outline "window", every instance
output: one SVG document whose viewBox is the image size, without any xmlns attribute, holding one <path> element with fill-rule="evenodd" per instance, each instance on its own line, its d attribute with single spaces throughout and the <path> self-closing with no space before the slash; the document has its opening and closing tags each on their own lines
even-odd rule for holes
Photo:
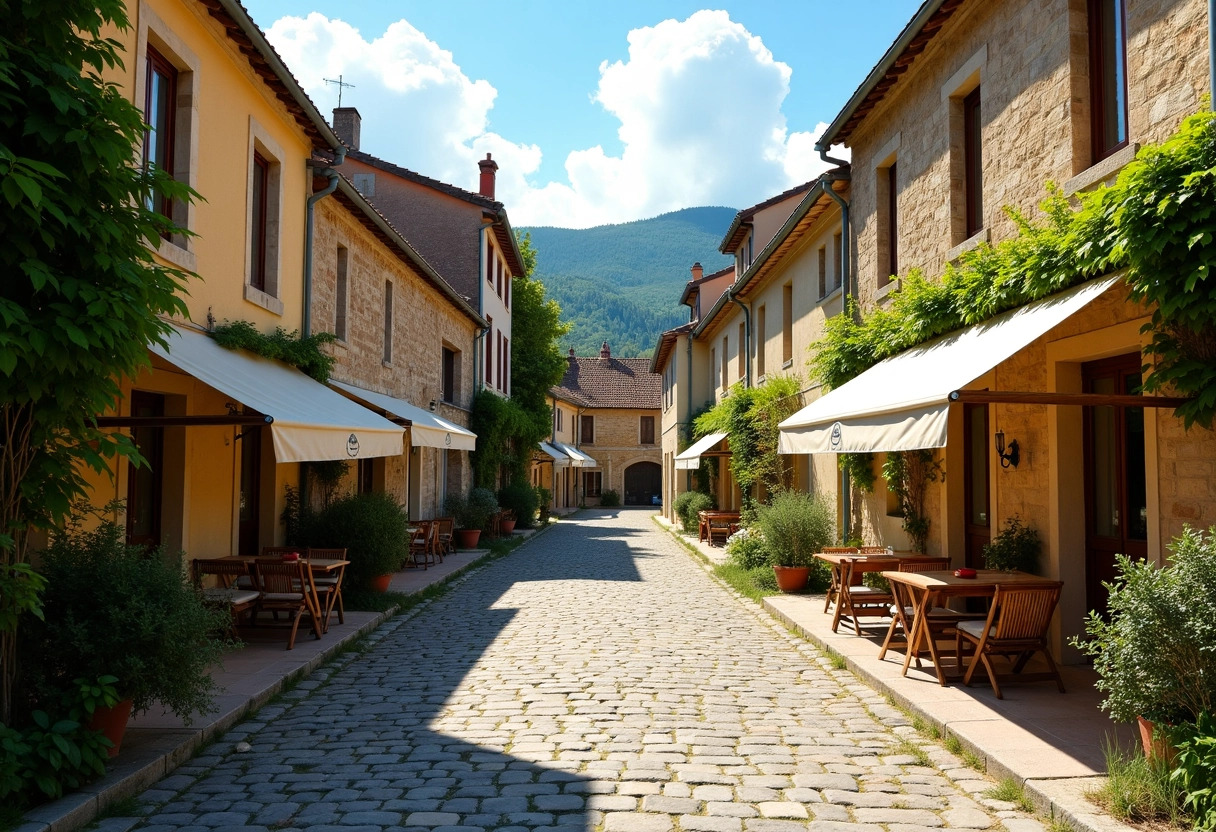
<svg viewBox="0 0 1216 832">
<path fill-rule="evenodd" d="M 766 373 L 766 357 L 765 353 L 766 341 L 766 311 L 765 306 L 760 306 L 757 312 L 756 335 L 757 371 L 758 377 L 764 377 Z"/>
<path fill-rule="evenodd" d="M 964 187 L 965 205 L 966 237 L 969 238 L 983 229 L 983 203 L 982 148 L 981 133 L 982 129 L 980 87 L 978 86 L 963 98 L 964 167 L 965 177 Z"/>
<path fill-rule="evenodd" d="M 357 492 L 360 494 L 366 494 L 371 493 L 374 489 L 374 466 L 375 458 L 365 458 L 357 460 Z"/>
<path fill-rule="evenodd" d="M 644 445 L 649 445 L 654 444 L 655 439 L 654 435 L 655 433 L 654 429 L 655 425 L 653 416 L 648 415 L 640 417 L 640 443 Z"/>
<path fill-rule="evenodd" d="M 881 242 L 886 262 L 882 263 L 878 281 L 879 287 L 886 286 L 899 271 L 898 246 L 897 166 L 894 161 L 886 168 L 880 170 L 880 182 L 883 187 L 881 204 L 885 207 L 884 216 L 880 216 L 880 232 L 885 238 Z"/>
<path fill-rule="evenodd" d="M 1127 113 L 1126 40 L 1124 0 L 1088 0 L 1089 53 L 1089 73 L 1091 88 L 1091 164 L 1100 161 L 1126 145 L 1128 140 Z"/>
<path fill-rule="evenodd" d="M 559 406 L 555 404 L 554 406 L 555 420 L 555 429 L 558 433 L 563 430 L 563 412 Z"/>
<path fill-rule="evenodd" d="M 336 263 L 335 323 L 335 335 L 344 342 L 347 338 L 348 289 L 348 249 L 338 245 Z"/>
<path fill-rule="evenodd" d="M 501 348 L 501 358 L 503 366 L 499 376 L 502 380 L 502 387 L 503 391 L 506 395 L 510 395 L 510 349 L 509 338 L 504 336 Z"/>
<path fill-rule="evenodd" d="M 711 353 L 709 366 L 710 374 L 711 388 L 718 386 L 714 384 L 715 376 L 717 372 L 717 360 L 716 356 L 717 352 L 715 347 L 711 347 Z"/>
<path fill-rule="evenodd" d="M 144 165 L 150 169 L 155 168 L 171 176 L 174 172 L 175 129 L 178 73 L 176 68 L 153 47 L 147 49 L 147 68 L 145 82 L 145 118 L 149 128 L 144 139 Z M 148 195 L 147 208 L 169 218 L 173 216 L 172 200 L 165 195 L 153 192 Z"/>
<path fill-rule="evenodd" d="M 384 294 L 384 322 L 383 345 L 383 363 L 391 363 L 392 359 L 393 306 L 393 284 L 386 280 Z"/>
<path fill-rule="evenodd" d="M 832 273 L 833 279 L 832 291 L 843 286 L 844 281 L 842 248 L 843 244 L 842 233 L 838 232 L 833 235 L 833 241 L 832 252 L 835 259 L 835 268 Z"/>
<path fill-rule="evenodd" d="M 491 326 L 484 335 L 485 339 L 485 383 L 486 387 L 493 387 L 494 375 L 494 365 L 493 361 L 494 351 L 494 343 L 493 338 L 495 334 L 492 327 L 492 318 L 486 317 Z"/>
<path fill-rule="evenodd" d="M 502 262 L 500 258 L 495 258 L 496 274 L 496 293 L 501 300 L 503 295 L 502 278 Z"/>
<path fill-rule="evenodd" d="M 737 366 L 737 374 L 739 379 L 744 378 L 747 358 L 745 342 L 746 338 L 745 323 L 740 323 L 738 327 Z"/>
<path fill-rule="evenodd" d="M 725 390 L 728 386 L 728 338 L 724 336 L 722 343 L 720 375 L 720 387 Z"/>
<path fill-rule="evenodd" d="M 251 189 L 251 234 L 249 280 L 250 285 L 261 291 L 267 291 L 267 258 L 266 253 L 268 188 L 269 180 L 269 162 L 256 152 L 253 158 L 253 165 Z"/>
<path fill-rule="evenodd" d="M 492 248 L 491 247 L 487 253 L 486 266 L 486 277 L 488 282 L 493 286 L 494 280 L 494 265 L 496 257 Z"/>
<path fill-rule="evenodd" d="M 827 251 L 826 246 L 821 246 L 818 250 L 817 254 L 818 264 L 818 285 L 820 298 L 826 297 L 828 291 L 827 264 Z"/>
<path fill-rule="evenodd" d="M 793 355 L 792 330 L 793 325 L 792 292 L 792 284 L 787 284 L 783 287 L 782 296 L 782 357 L 783 363 L 792 361 Z"/>
<path fill-rule="evenodd" d="M 588 415 L 582 415 L 580 422 L 580 443 L 585 444 L 594 444 L 594 416 Z"/>
<path fill-rule="evenodd" d="M 445 346 L 442 349 L 442 398 L 445 403 L 456 404 L 458 391 L 458 352 Z"/>
<path fill-rule="evenodd" d="M 583 488 L 585 497 L 601 497 L 602 476 L 602 472 L 596 471 L 583 472 Z"/>
<path fill-rule="evenodd" d="M 511 290 L 512 280 L 510 275 L 508 274 L 505 281 L 504 290 L 504 304 L 509 312 L 510 309 L 511 297 Z"/>
</svg>

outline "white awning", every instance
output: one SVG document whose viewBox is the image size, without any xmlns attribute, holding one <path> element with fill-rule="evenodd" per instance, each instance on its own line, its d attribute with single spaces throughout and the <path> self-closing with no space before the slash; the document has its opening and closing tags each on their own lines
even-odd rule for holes
<svg viewBox="0 0 1216 832">
<path fill-rule="evenodd" d="M 301 372 L 285 364 L 238 350 L 229 350 L 220 346 L 208 335 L 174 326 L 166 347 L 149 345 L 151 352 L 207 385 L 223 393 L 243 405 L 273 418 L 271 430 L 276 462 L 283 463 L 394 456 L 402 454 L 403 429 L 339 394 Z"/>
<path fill-rule="evenodd" d="M 727 437 L 727 433 L 712 433 L 700 439 L 684 451 L 675 456 L 675 469 L 680 470 L 694 470 L 699 468 L 701 455 L 719 442 Z"/>
<path fill-rule="evenodd" d="M 475 450 L 477 436 L 467 429 L 440 417 L 434 413 L 398 398 L 368 390 L 351 384 L 331 380 L 330 384 L 373 407 L 385 411 L 410 422 L 410 445 L 417 447 L 430 447 L 471 451 Z"/>
<path fill-rule="evenodd" d="M 572 467 L 598 467 L 598 463 L 588 455 L 577 449 L 567 444 L 554 441 L 553 446 L 564 453 L 570 458 Z"/>
<path fill-rule="evenodd" d="M 949 334 L 888 358 L 798 411 L 780 424 L 779 452 L 784 454 L 899 451 L 946 446 L 949 394 L 965 387 L 1084 308 L 1117 282 L 1118 276 L 1097 280 L 1010 311 L 988 321 Z"/>
<path fill-rule="evenodd" d="M 538 444 L 539 450 L 550 458 L 553 465 L 557 468 L 564 468 L 571 466 L 571 460 L 570 456 L 554 447 L 550 444 L 542 441 Z"/>
</svg>

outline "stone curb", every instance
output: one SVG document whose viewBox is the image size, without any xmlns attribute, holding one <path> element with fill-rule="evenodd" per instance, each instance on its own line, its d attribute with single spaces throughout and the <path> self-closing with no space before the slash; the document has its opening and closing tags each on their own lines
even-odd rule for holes
<svg viewBox="0 0 1216 832">
<path fill-rule="evenodd" d="M 394 605 L 327 647 L 306 663 L 209 724 L 198 729 L 169 730 L 147 747 L 154 755 L 121 763 L 110 769 L 104 777 L 51 803 L 44 804 L 28 811 L 12 832 L 73 832 L 86 826 L 113 804 L 142 792 L 190 759 L 199 748 L 219 737 L 274 698 L 289 684 L 306 677 L 341 653 L 351 644 L 377 629 L 400 613 L 400 606 Z M 447 586 L 496 558 L 492 552 L 487 552 L 437 581 L 410 594 L 417 594 L 433 586 Z M 511 555 L 555 525 L 551 523 L 527 536 Z M 429 600 L 409 609 L 410 616 L 427 604 Z"/>
</svg>

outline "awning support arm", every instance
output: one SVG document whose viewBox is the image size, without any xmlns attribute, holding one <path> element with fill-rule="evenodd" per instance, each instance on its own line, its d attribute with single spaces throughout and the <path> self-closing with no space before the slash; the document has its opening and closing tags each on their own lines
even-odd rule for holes
<svg viewBox="0 0 1216 832">
<path fill-rule="evenodd" d="M 949 394 L 950 402 L 969 403 L 1031 404 L 1067 406 L 1112 406 L 1154 408 L 1177 408 L 1191 400 L 1186 398 L 1133 395 L 1118 395 L 1096 394 L 974 390 L 956 390 Z"/>
<path fill-rule="evenodd" d="M 95 419 L 97 428 L 118 428 L 214 426 L 271 425 L 274 420 L 272 416 L 256 414 L 234 415 L 155 416 L 100 416 Z"/>
</svg>

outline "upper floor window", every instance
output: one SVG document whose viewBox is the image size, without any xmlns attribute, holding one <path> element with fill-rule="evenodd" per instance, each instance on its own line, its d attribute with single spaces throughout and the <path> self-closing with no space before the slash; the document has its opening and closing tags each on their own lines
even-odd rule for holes
<svg viewBox="0 0 1216 832">
<path fill-rule="evenodd" d="M 269 163 L 261 154 L 254 152 L 251 188 L 251 233 L 249 277 L 250 285 L 262 291 L 267 290 L 267 211 L 269 180 Z"/>
<path fill-rule="evenodd" d="M 458 391 L 459 352 L 444 345 L 442 349 L 442 398 L 445 403 L 456 404 Z"/>
<path fill-rule="evenodd" d="M 965 183 L 964 181 L 966 236 L 970 238 L 984 228 L 983 214 L 982 127 L 980 90 L 978 86 L 963 98 L 963 128 Z"/>
<path fill-rule="evenodd" d="M 792 284 L 786 284 L 782 290 L 782 357 L 783 363 L 792 361 L 793 355 L 793 341 L 792 337 L 793 323 Z"/>
<path fill-rule="evenodd" d="M 652 415 L 640 416 L 640 443 L 644 445 L 650 445 L 655 443 L 654 418 Z"/>
<path fill-rule="evenodd" d="M 740 323 L 738 327 L 737 368 L 737 375 L 739 379 L 743 378 L 745 374 L 747 357 L 746 342 L 746 332 L 744 323 Z"/>
<path fill-rule="evenodd" d="M 493 287 L 494 279 L 494 265 L 496 261 L 496 257 L 492 248 L 487 252 L 486 263 L 486 279 Z"/>
<path fill-rule="evenodd" d="M 1091 144 L 1092 164 L 1100 161 L 1126 145 L 1128 140 L 1127 110 L 1126 37 L 1124 0 L 1088 0 L 1089 70 L 1091 89 Z"/>
<path fill-rule="evenodd" d="M 249 162 L 247 177 L 247 208 L 248 212 L 247 249 L 246 299 L 282 315 L 282 302 L 279 296 L 280 236 L 282 193 L 281 161 L 284 157 L 284 152 L 264 128 L 251 118 L 248 142 Z"/>
<path fill-rule="evenodd" d="M 714 384 L 715 376 L 718 372 L 716 355 L 717 353 L 716 347 L 711 347 L 711 353 L 709 366 L 710 374 L 711 388 L 718 386 Z"/>
<path fill-rule="evenodd" d="M 383 362 L 391 363 L 393 354 L 392 345 L 393 321 L 393 284 L 386 280 L 384 292 L 384 322 L 383 345 Z"/>
<path fill-rule="evenodd" d="M 554 407 L 555 429 L 556 432 L 561 432 L 563 429 L 563 411 L 555 402 Z"/>
<path fill-rule="evenodd" d="M 493 387 L 494 379 L 494 339 L 495 333 L 492 327 L 492 318 L 487 317 L 487 321 L 491 324 L 490 328 L 485 332 L 485 383 L 486 387 Z"/>
<path fill-rule="evenodd" d="M 348 269 L 349 257 L 348 248 L 338 245 L 336 263 L 335 323 L 335 335 L 344 342 L 347 338 L 347 321 L 349 288 L 348 283 Z"/>
<path fill-rule="evenodd" d="M 880 288 L 886 286 L 899 271 L 899 251 L 898 176 L 896 161 L 892 160 L 888 166 L 878 169 L 877 173 L 879 197 L 878 205 L 879 269 L 877 284 Z"/>
<path fill-rule="evenodd" d="M 724 335 L 722 343 L 720 375 L 720 387 L 725 390 L 729 386 L 728 377 L 728 337 Z"/>
<path fill-rule="evenodd" d="M 828 277 L 827 250 L 826 246 L 820 246 L 817 252 L 818 288 L 820 298 L 826 297 L 828 291 Z"/>
<path fill-rule="evenodd" d="M 145 117 L 148 127 L 144 142 L 144 165 L 159 170 L 172 177 L 174 173 L 175 130 L 178 71 L 161 53 L 149 46 L 147 52 L 147 66 L 145 82 Z M 168 217 L 173 215 L 172 200 L 164 194 L 153 192 L 148 195 L 147 208 Z"/>
<path fill-rule="evenodd" d="M 580 422 L 580 442 L 583 444 L 594 444 L 595 439 L 594 420 L 594 416 L 590 415 L 582 415 Z"/>
<path fill-rule="evenodd" d="M 510 396 L 510 347 L 509 338 L 503 335 L 500 351 L 501 368 L 500 373 L 501 385 L 501 389 L 504 394 Z"/>
<path fill-rule="evenodd" d="M 756 324 L 756 336 L 757 373 L 758 377 L 763 377 L 766 373 L 766 307 L 762 305 L 757 311 Z"/>
</svg>

